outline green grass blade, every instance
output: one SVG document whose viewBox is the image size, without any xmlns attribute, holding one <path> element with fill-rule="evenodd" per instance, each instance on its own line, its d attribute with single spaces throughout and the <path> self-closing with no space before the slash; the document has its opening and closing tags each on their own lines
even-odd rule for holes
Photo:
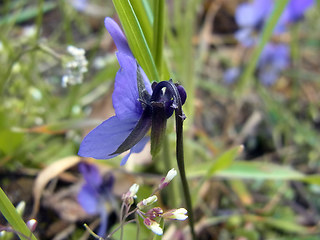
<svg viewBox="0 0 320 240">
<path fill-rule="evenodd" d="M 153 48 L 152 48 L 156 66 L 159 73 L 162 75 L 162 58 L 164 39 L 164 10 L 165 4 L 163 0 L 156 0 L 155 2 L 154 15 L 153 40 L 154 38 L 153 44 Z"/>
<path fill-rule="evenodd" d="M 129 44 L 130 48 L 134 55 L 137 60 L 144 70 L 148 77 L 150 81 L 159 81 L 159 75 L 156 68 L 152 55 L 141 27 L 137 17 L 129 0 L 123 0 L 119 1 L 117 0 L 113 0 L 113 3 L 120 19 L 123 28 Z"/>
<path fill-rule="evenodd" d="M 225 169 L 231 165 L 234 160 L 243 150 L 243 145 L 238 146 L 234 147 L 233 148 L 225 152 L 211 165 L 206 174 L 207 178 L 211 177 L 212 176 L 217 172 L 222 170 Z"/>
<path fill-rule="evenodd" d="M 36 238 L 29 229 L 24 222 L 17 212 L 15 208 L 1 188 L 0 189 L 0 210 L 3 215 L 14 230 L 21 234 L 18 235 L 21 240 L 32 239 L 32 240 L 36 240 Z"/>
<path fill-rule="evenodd" d="M 130 0 L 132 7 L 140 25 L 144 36 L 149 47 L 149 49 L 152 45 L 153 39 L 153 35 L 152 22 L 150 18 L 153 15 L 149 16 L 152 12 L 148 14 L 146 12 L 145 6 L 141 0 Z"/>
<path fill-rule="evenodd" d="M 21 23 L 29 20 L 36 17 L 39 13 L 39 9 L 38 6 L 31 6 L 29 7 L 28 7 L 22 11 L 17 11 L 16 13 L 3 17 L 0 18 L 0 25 L 7 24 L 12 22 L 17 23 Z M 53 10 L 58 5 L 54 2 L 47 2 L 42 6 L 41 11 L 44 13 Z"/>
<path fill-rule="evenodd" d="M 268 42 L 272 35 L 274 29 L 286 6 L 289 1 L 290 0 L 283 0 L 279 1 L 275 1 L 275 6 L 273 12 L 262 33 L 262 35 L 260 41 L 258 45 L 255 49 L 252 55 L 251 59 L 249 63 L 245 69 L 238 84 L 238 88 L 242 93 L 242 90 L 246 89 L 246 88 L 248 84 L 251 79 L 255 69 L 260 56 L 267 42 Z"/>
<path fill-rule="evenodd" d="M 154 7 L 152 8 L 147 0 L 130 0 L 133 9 L 140 25 L 144 36 L 145 36 L 148 46 L 151 51 L 158 72 L 160 76 L 160 80 L 169 80 L 170 76 L 167 63 L 163 57 L 164 33 L 165 19 L 164 14 L 165 16 L 165 6 L 162 0 L 160 4 L 162 5 L 161 9 L 156 9 L 158 2 L 153 2 Z M 155 12 L 159 12 L 160 11 L 161 19 L 155 20 L 156 17 L 152 9 L 155 9 Z M 155 52 L 154 47 L 157 46 L 158 54 Z M 153 42 L 153 39 L 156 39 L 156 43 Z M 157 45 L 161 42 L 162 46 Z M 162 29 L 162 32 L 159 32 L 159 29 Z M 162 26 L 157 26 L 160 24 Z M 156 34 L 158 36 L 153 36 Z M 160 60 L 162 62 L 160 65 Z"/>
</svg>

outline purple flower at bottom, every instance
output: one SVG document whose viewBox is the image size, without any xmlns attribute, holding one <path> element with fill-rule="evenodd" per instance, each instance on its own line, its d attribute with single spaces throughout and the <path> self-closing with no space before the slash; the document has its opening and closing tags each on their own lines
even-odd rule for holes
<svg viewBox="0 0 320 240">
<path fill-rule="evenodd" d="M 157 147 L 161 141 L 165 131 L 166 121 L 173 113 L 179 104 L 182 105 L 186 99 L 186 94 L 182 86 L 173 84 L 171 81 L 163 81 L 159 83 L 155 83 L 151 85 L 143 69 L 139 66 L 130 49 L 127 41 L 119 26 L 110 18 L 105 18 L 105 26 L 112 37 L 117 47 L 118 51 L 116 54 L 120 65 L 120 69 L 117 73 L 115 79 L 114 91 L 112 95 L 113 106 L 115 110 L 115 116 L 108 119 L 95 128 L 85 137 L 80 146 L 78 154 L 84 157 L 92 157 L 98 159 L 110 159 L 130 149 L 130 152 L 121 160 L 121 165 L 125 164 L 131 153 L 140 153 L 150 138 L 146 136 L 151 127 L 151 152 L 155 153 L 159 151 L 159 147 Z M 164 87 L 166 90 L 162 91 Z"/>
<path fill-rule="evenodd" d="M 278 78 L 281 72 L 288 66 L 290 61 L 289 52 L 289 47 L 285 44 L 268 43 L 265 47 L 259 59 L 257 69 L 258 67 L 258 77 L 261 82 L 266 85 L 272 85 Z"/>
<path fill-rule="evenodd" d="M 115 200 L 112 191 L 114 183 L 114 178 L 112 174 L 107 175 L 103 178 L 100 174 L 96 166 L 86 163 L 79 163 L 79 170 L 84 178 L 85 182 L 80 190 L 78 194 L 77 199 L 79 203 L 86 212 L 93 215 L 99 214 L 101 219 L 100 226 L 98 231 L 98 235 L 102 237 L 106 236 L 106 231 L 108 224 L 109 209 L 107 209 L 108 204 L 115 205 Z"/>
</svg>

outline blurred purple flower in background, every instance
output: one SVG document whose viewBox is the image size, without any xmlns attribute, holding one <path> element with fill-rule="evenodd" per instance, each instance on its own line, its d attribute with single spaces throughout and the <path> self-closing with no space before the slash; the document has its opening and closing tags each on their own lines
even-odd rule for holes
<svg viewBox="0 0 320 240">
<path fill-rule="evenodd" d="M 77 10 L 81 12 L 84 11 L 88 4 L 88 0 L 72 0 L 70 1 L 72 6 Z"/>
<path fill-rule="evenodd" d="M 238 6 L 235 13 L 235 18 L 236 22 L 240 29 L 236 32 L 235 36 L 239 42 L 246 47 L 251 46 L 257 42 L 254 36 L 254 31 L 260 31 L 264 24 L 266 19 L 269 15 L 272 10 L 273 3 L 272 0 L 255 0 L 250 3 L 243 3 Z"/>
<path fill-rule="evenodd" d="M 102 237 L 106 236 L 106 231 L 108 224 L 108 219 L 111 206 L 116 207 L 115 199 L 112 191 L 114 183 L 114 178 L 112 174 L 107 175 L 104 177 L 101 176 L 96 166 L 91 164 L 85 163 L 79 163 L 79 170 L 83 176 L 85 181 L 77 197 L 79 203 L 86 212 L 93 215 L 99 214 L 101 219 L 100 226 L 98 231 L 98 235 Z"/>
<path fill-rule="evenodd" d="M 226 84 L 231 84 L 237 81 L 238 77 L 239 78 L 241 74 L 241 69 L 238 67 L 234 67 L 227 69 L 224 73 L 224 79 Z"/>
<path fill-rule="evenodd" d="M 290 60 L 289 53 L 289 48 L 286 44 L 268 43 L 265 47 L 259 59 L 257 67 L 258 75 L 259 80 L 264 84 L 267 85 L 271 85 L 275 83 L 275 82 L 278 78 L 281 72 L 286 69 L 286 68 L 289 64 Z"/>
<path fill-rule="evenodd" d="M 305 12 L 315 4 L 315 1 L 313 0 L 290 0 L 283 15 L 285 15 L 284 19 L 281 20 L 285 22 L 285 24 L 287 24 L 294 23 L 300 20 L 304 17 Z"/>
<path fill-rule="evenodd" d="M 253 0 L 255 1 L 240 4 L 237 8 L 235 14 L 235 18 L 236 22 L 240 29 L 236 32 L 235 36 L 239 42 L 241 42 L 243 46 L 247 47 L 251 46 L 256 43 L 260 32 L 271 14 L 274 6 L 274 1 L 270 0 Z M 314 0 L 291 0 L 288 4 L 281 16 L 274 30 L 274 34 L 279 34 L 285 32 L 287 29 L 288 25 L 296 22 L 302 18 L 306 10 L 307 10 L 314 4 Z"/>
<path fill-rule="evenodd" d="M 260 33 L 270 16 L 273 10 L 274 4 L 274 0 L 253 0 L 253 1 L 240 4 L 238 6 L 235 13 L 235 19 L 240 29 L 235 34 L 236 39 L 245 47 L 252 47 L 259 41 Z M 273 43 L 269 42 L 265 47 L 261 55 L 257 65 L 257 76 L 262 83 L 266 85 L 273 85 L 281 73 L 290 63 L 290 56 L 289 47 L 284 43 Z M 273 32 L 274 35 L 281 34 L 287 31 L 290 24 L 293 24 L 302 19 L 305 13 L 315 2 L 314 0 L 291 0 L 288 4 L 281 16 Z M 235 82 L 241 73 L 240 68 L 236 67 L 232 67 L 225 72 L 224 77 L 224 81 L 228 84 Z"/>
</svg>

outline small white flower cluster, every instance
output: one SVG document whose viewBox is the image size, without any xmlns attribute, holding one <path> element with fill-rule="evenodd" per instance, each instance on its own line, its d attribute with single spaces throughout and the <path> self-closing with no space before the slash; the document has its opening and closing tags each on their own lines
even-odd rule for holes
<svg viewBox="0 0 320 240">
<path fill-rule="evenodd" d="M 136 213 L 142 218 L 145 226 L 156 234 L 161 235 L 163 234 L 163 230 L 158 222 L 161 218 L 165 219 L 178 220 L 182 221 L 188 218 L 187 214 L 187 210 L 183 208 L 176 209 L 172 209 L 168 211 L 164 212 L 161 207 L 151 207 L 158 200 L 157 196 L 153 194 L 149 197 L 137 203 Z M 127 214 L 129 211 L 129 207 L 133 204 L 140 185 L 135 184 L 131 186 L 131 187 L 127 193 L 123 194 L 122 198 L 124 206 L 123 206 L 126 210 Z M 155 193 L 161 190 L 169 184 L 173 178 L 177 175 L 177 171 L 175 169 L 171 169 L 168 173 L 166 177 L 161 179 L 161 181 L 158 187 L 154 193 Z M 125 214 L 124 220 L 127 216 Z"/>
<path fill-rule="evenodd" d="M 88 62 L 85 56 L 85 50 L 80 48 L 77 48 L 73 46 L 67 46 L 67 51 L 72 55 L 72 59 L 65 64 L 66 69 L 67 73 L 62 77 L 62 87 L 67 87 L 68 85 L 72 85 L 81 84 L 83 81 L 83 74 L 89 70 L 87 68 Z"/>
</svg>

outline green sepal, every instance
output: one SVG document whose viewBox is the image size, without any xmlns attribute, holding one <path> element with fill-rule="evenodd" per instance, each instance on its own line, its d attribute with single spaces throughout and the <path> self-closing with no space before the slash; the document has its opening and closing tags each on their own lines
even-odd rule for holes
<svg viewBox="0 0 320 240">
<path fill-rule="evenodd" d="M 156 156 L 160 151 L 165 135 L 167 118 L 166 115 L 165 107 L 164 103 L 160 102 L 151 102 L 152 108 L 153 109 L 152 114 L 152 118 L 151 139 L 151 152 L 152 156 Z"/>
</svg>

